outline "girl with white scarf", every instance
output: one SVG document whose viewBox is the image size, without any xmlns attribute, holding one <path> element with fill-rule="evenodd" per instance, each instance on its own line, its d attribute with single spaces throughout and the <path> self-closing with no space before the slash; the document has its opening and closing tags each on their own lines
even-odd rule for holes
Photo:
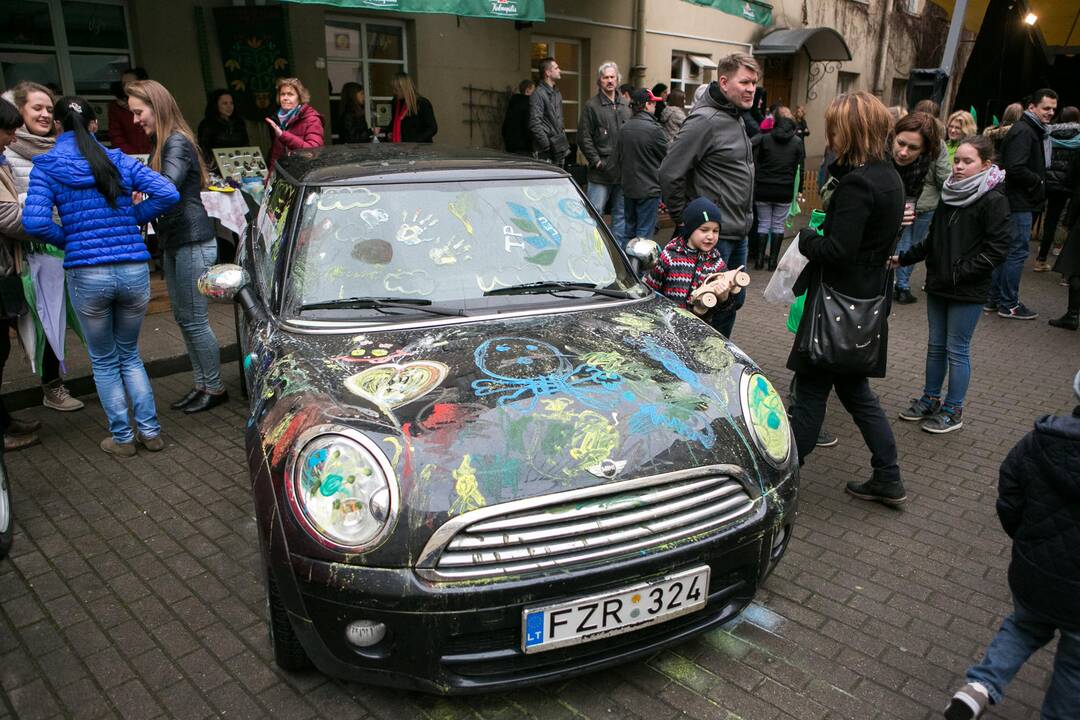
<svg viewBox="0 0 1080 720">
<path fill-rule="evenodd" d="M 923 394 L 899 415 L 900 419 L 920 422 L 923 430 L 937 434 L 959 430 L 963 424 L 963 405 L 971 376 L 970 343 L 990 285 L 993 269 L 1005 259 L 1010 243 L 1009 204 L 1000 187 L 1006 173 L 993 164 L 993 142 L 984 136 L 970 136 L 962 139 L 955 152 L 952 174 L 943 186 L 940 202 L 925 240 L 907 251 L 889 258 L 891 267 L 909 266 L 925 259 L 927 307 L 929 333 Z M 943 399 L 941 391 L 948 374 L 948 391 Z"/>
</svg>

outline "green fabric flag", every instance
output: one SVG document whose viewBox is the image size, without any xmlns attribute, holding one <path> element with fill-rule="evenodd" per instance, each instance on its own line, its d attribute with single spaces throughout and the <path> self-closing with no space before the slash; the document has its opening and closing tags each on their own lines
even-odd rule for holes
<svg viewBox="0 0 1080 720">
<path fill-rule="evenodd" d="M 798 203 L 799 190 L 801 174 L 801 166 L 796 168 L 796 173 L 794 183 L 792 200 L 789 207 L 788 216 L 785 224 L 786 228 L 791 229 L 793 225 L 792 217 L 793 218 L 801 214 L 801 207 Z"/>
<path fill-rule="evenodd" d="M 369 10 L 379 10 L 409 13 L 424 13 L 447 14 L 475 17 L 541 22 L 545 20 L 543 0 L 284 0 L 288 2 L 304 4 L 319 4 L 347 8 Z"/>
<path fill-rule="evenodd" d="M 999 127 L 1000 123 L 999 119 L 995 114 L 992 118 L 992 122 L 994 127 Z"/>
<path fill-rule="evenodd" d="M 976 110 L 973 105 L 972 105 L 969 110 L 969 111 L 973 118 L 976 122 L 976 124 L 978 123 L 978 119 Z"/>
<path fill-rule="evenodd" d="M 736 16 L 766 27 L 772 24 L 772 7 L 757 0 L 683 0 L 694 4 L 713 8 L 727 14 Z"/>
</svg>

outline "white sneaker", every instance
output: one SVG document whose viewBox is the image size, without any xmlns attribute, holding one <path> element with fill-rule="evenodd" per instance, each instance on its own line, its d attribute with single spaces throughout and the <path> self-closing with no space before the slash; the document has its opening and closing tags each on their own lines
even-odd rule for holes
<svg viewBox="0 0 1080 720">
<path fill-rule="evenodd" d="M 42 385 L 43 401 L 43 405 L 48 408 L 64 412 L 70 412 L 79 410 L 85 407 L 83 402 L 71 396 L 67 389 L 63 384 L 61 378 L 50 383 Z"/>
</svg>

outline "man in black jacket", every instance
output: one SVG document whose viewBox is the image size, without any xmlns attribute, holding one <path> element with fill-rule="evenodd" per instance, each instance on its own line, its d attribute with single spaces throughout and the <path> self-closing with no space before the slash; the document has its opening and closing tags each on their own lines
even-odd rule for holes
<svg viewBox="0 0 1080 720">
<path fill-rule="evenodd" d="M 541 80 L 536 89 L 530 97 L 530 115 L 529 126 L 533 141 L 534 150 L 538 158 L 561 166 L 570 150 L 564 126 L 561 94 L 555 83 L 561 79 L 561 70 L 554 58 L 547 57 L 540 61 L 538 68 Z"/>
<path fill-rule="evenodd" d="M 1010 202 L 1012 231 L 1012 245 L 1006 261 L 995 269 L 987 305 L 983 308 L 988 312 L 996 312 L 1003 318 L 1026 320 L 1036 319 L 1039 315 L 1020 303 L 1019 290 L 1022 270 L 1029 251 L 1034 213 L 1040 212 L 1045 202 L 1045 178 L 1051 152 L 1050 139 L 1046 127 L 1053 118 L 1057 105 L 1057 95 L 1052 89 L 1036 90 L 1021 119 L 1012 125 L 1004 141 L 1001 165 L 1006 172 L 1006 194 Z"/>
<path fill-rule="evenodd" d="M 660 196 L 659 174 L 661 163 L 667 151 L 667 136 L 655 115 L 656 104 L 660 99 L 645 87 L 634 91 L 631 104 L 634 114 L 630 121 L 625 124 L 619 134 L 616 152 L 620 169 L 622 190 L 625 197 L 625 237 L 619 238 L 623 244 L 636 237 L 652 238 L 655 228 Z"/>
<path fill-rule="evenodd" d="M 529 128 L 530 103 L 529 99 L 537 86 L 530 78 L 521 82 L 518 87 L 518 93 L 514 94 L 510 99 L 502 127 L 502 134 L 506 151 L 515 154 L 532 155 L 532 141 Z"/>
<path fill-rule="evenodd" d="M 1068 106 L 1061 111 L 1060 122 L 1049 128 L 1052 146 L 1051 159 L 1046 178 L 1047 206 L 1043 221 L 1043 234 L 1034 268 L 1035 272 L 1045 272 L 1051 269 L 1047 259 L 1066 206 L 1077 185 L 1080 184 L 1080 109 L 1074 106 Z"/>
<path fill-rule="evenodd" d="M 588 163 L 587 184 L 587 194 L 591 203 L 600 214 L 605 213 L 610 202 L 612 231 L 619 240 L 625 242 L 623 193 L 619 183 L 619 166 L 615 154 L 615 146 L 620 129 L 630 118 L 631 112 L 618 93 L 619 70 L 616 63 L 608 61 L 600 65 L 597 74 L 597 84 L 598 92 L 585 103 L 580 116 L 577 135 L 579 146 Z"/>
<path fill-rule="evenodd" d="M 946 720 L 968 720 L 979 717 L 988 705 L 1001 703 L 1005 687 L 1031 654 L 1051 641 L 1056 631 L 1060 633 L 1051 681 L 1042 706 L 1041 718 L 1080 718 L 1080 554 L 1076 550 L 1080 545 L 1080 405 L 1068 416 L 1043 416 L 1034 427 L 1010 452 L 1000 469 L 997 511 L 1003 528 L 1013 541 L 1012 558 L 1007 575 L 1014 598 L 1014 612 L 1005 621 L 989 647 L 983 660 L 966 672 L 967 684 L 953 696 L 945 714 Z M 1080 401 L 1080 372 L 1073 379 L 1073 390 Z"/>
<path fill-rule="evenodd" d="M 738 52 L 720 59 L 717 69 L 718 79 L 712 82 L 691 111 L 669 148 L 661 167 L 660 178 L 663 200 L 673 220 L 679 225 L 683 209 L 691 198 L 706 197 L 721 209 L 719 247 L 726 264 L 732 268 L 746 265 L 747 256 L 747 233 L 751 230 L 754 168 L 751 146 L 741 114 L 753 105 L 760 69 L 753 57 Z M 743 303 L 747 293 L 738 293 L 730 311 L 713 313 L 714 328 L 729 337 L 735 321 L 735 312 Z"/>
</svg>

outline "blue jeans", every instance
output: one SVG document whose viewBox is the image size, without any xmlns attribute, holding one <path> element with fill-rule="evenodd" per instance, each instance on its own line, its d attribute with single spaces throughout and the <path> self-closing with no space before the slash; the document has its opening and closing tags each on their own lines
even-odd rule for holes
<svg viewBox="0 0 1080 720">
<path fill-rule="evenodd" d="M 625 198 L 624 203 L 625 214 L 624 223 L 626 237 L 623 245 L 633 239 L 639 237 L 651 239 L 654 235 L 660 198 L 660 196 L 641 199 L 633 199 Z"/>
<path fill-rule="evenodd" d="M 962 408 L 971 377 L 970 348 L 971 339 L 981 314 L 981 304 L 953 301 L 928 293 L 926 298 L 929 333 L 926 360 L 924 394 L 929 397 L 940 397 L 947 370 L 948 374 L 948 392 L 943 403 L 953 408 Z"/>
<path fill-rule="evenodd" d="M 183 336 L 192 365 L 195 387 L 216 394 L 225 390 L 220 375 L 220 351 L 218 342 L 209 324 L 207 299 L 197 291 L 196 283 L 201 274 L 216 262 L 217 252 L 216 240 L 212 239 L 204 242 L 184 244 L 164 251 L 164 269 L 172 311 Z"/>
<path fill-rule="evenodd" d="M 66 272 L 70 300 L 78 316 L 87 344 L 97 393 L 108 420 L 110 433 L 117 443 L 131 443 L 135 438 L 127 416 L 129 399 L 139 433 L 148 438 L 157 437 L 161 431 L 157 418 L 152 388 L 138 349 L 140 329 L 150 298 L 149 270 L 146 263 L 130 262 L 117 264 L 72 268 Z"/>
<path fill-rule="evenodd" d="M 1019 287 L 1024 264 L 1029 253 L 1033 216 L 1032 212 L 1015 212 L 1010 215 L 1010 221 L 1012 236 L 1009 252 L 1003 263 L 997 266 L 993 271 L 989 301 L 1005 308 L 1014 308 L 1019 302 Z"/>
<path fill-rule="evenodd" d="M 1074 720 L 1080 716 L 1080 632 L 1063 630 L 1037 613 L 1024 608 L 1014 597 L 1014 613 L 1005 619 L 1000 630 L 991 642 L 982 661 L 968 670 L 966 676 L 967 682 L 978 682 L 987 687 L 992 703 L 998 704 L 1002 701 L 1005 687 L 1032 654 L 1052 640 L 1056 629 L 1061 633 L 1055 656 L 1053 671 L 1041 711 L 1042 720 Z"/>
<path fill-rule="evenodd" d="M 777 203 L 767 202 L 754 202 L 757 218 L 757 232 L 761 235 L 773 234 L 779 236 L 782 240 L 790 208 L 790 202 Z"/>
<path fill-rule="evenodd" d="M 610 199 L 611 203 L 611 231 L 623 247 L 633 236 L 627 237 L 625 224 L 624 197 L 620 185 L 611 185 L 589 182 L 587 186 L 587 197 L 598 213 L 603 215 Z M 652 236 L 651 231 L 648 236 Z"/>
<path fill-rule="evenodd" d="M 719 239 L 717 246 L 728 269 L 734 269 L 740 266 L 745 266 L 748 254 L 748 238 L 744 236 L 740 239 Z M 734 296 L 734 301 L 729 309 L 713 313 L 710 322 L 715 329 L 726 337 L 730 338 L 734 326 L 736 313 L 745 301 L 747 292 L 743 291 Z"/>
<path fill-rule="evenodd" d="M 923 242 L 927 235 L 935 212 L 931 210 L 917 214 L 913 224 L 904 228 L 896 249 L 896 254 L 900 254 Z M 914 266 L 903 266 L 895 270 L 895 285 L 897 289 L 910 289 L 910 279 Z"/>
</svg>

